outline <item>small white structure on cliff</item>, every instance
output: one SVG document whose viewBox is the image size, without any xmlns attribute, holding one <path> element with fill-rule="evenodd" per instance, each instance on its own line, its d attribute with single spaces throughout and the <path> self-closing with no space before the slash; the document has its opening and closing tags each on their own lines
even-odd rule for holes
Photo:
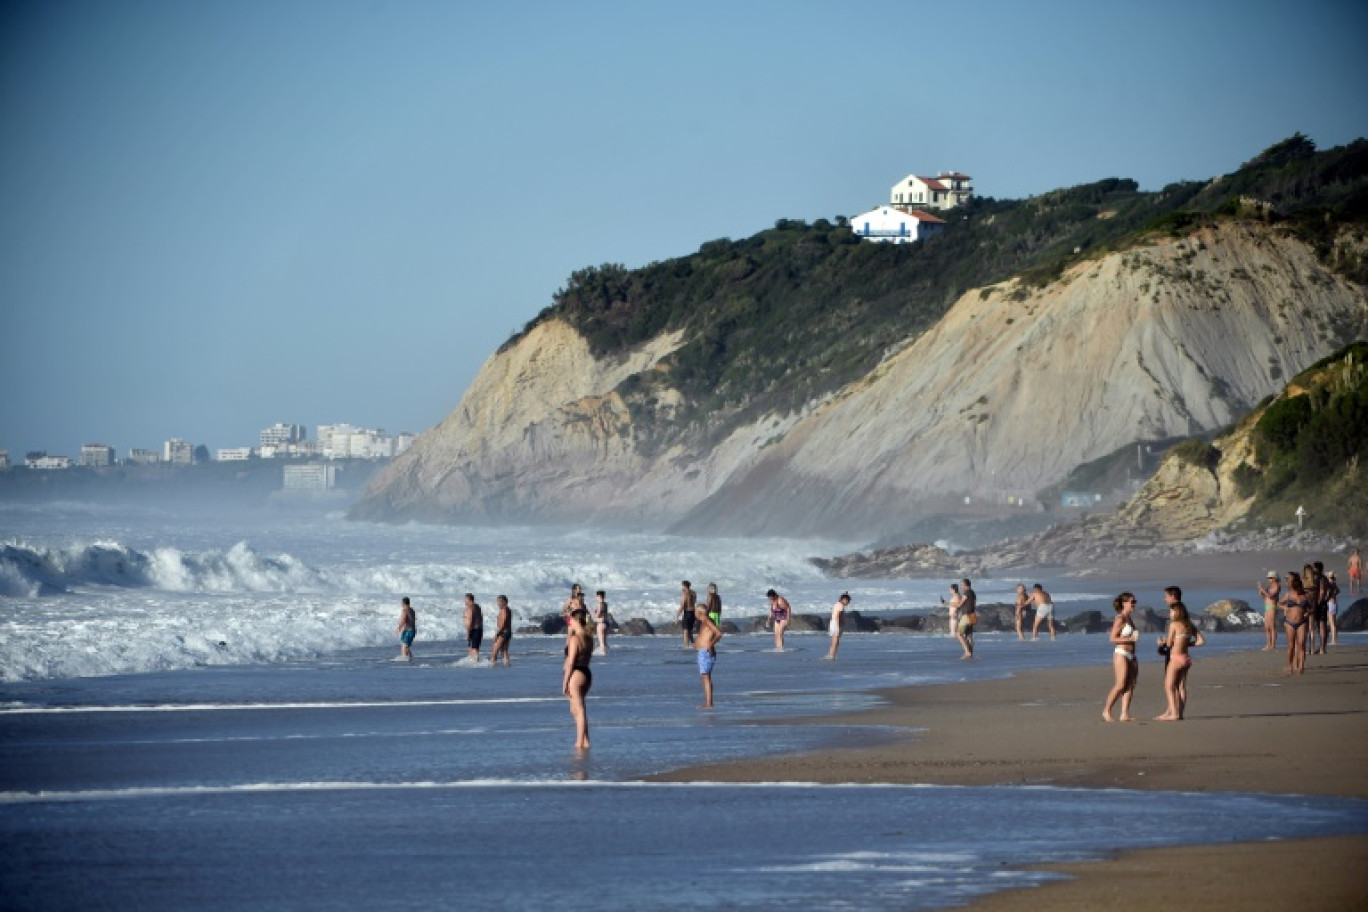
<svg viewBox="0 0 1368 912">
<path fill-rule="evenodd" d="M 923 211 L 889 206 L 881 206 L 851 218 L 849 224 L 856 235 L 867 240 L 902 244 L 926 239 L 940 232 L 946 226 L 944 221 Z"/>
<path fill-rule="evenodd" d="M 909 175 L 894 185 L 890 192 L 890 205 L 908 208 L 912 206 L 935 209 L 950 209 L 967 201 L 974 195 L 970 176 L 956 171 L 942 171 L 935 177 L 920 177 L 916 175 Z"/>
</svg>

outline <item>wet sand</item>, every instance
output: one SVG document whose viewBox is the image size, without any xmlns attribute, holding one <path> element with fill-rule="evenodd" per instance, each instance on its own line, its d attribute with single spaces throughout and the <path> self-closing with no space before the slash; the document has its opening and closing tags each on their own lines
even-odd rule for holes
<svg viewBox="0 0 1368 912">
<path fill-rule="evenodd" d="M 883 693 L 887 706 L 837 719 L 813 719 L 812 724 L 849 723 L 907 729 L 908 737 L 895 743 L 693 768 L 658 777 L 669 780 L 866 782 L 974 785 L 1021 784 L 1183 791 L 1233 791 L 1368 798 L 1368 645 L 1358 638 L 1324 656 L 1310 656 L 1304 676 L 1284 675 L 1285 653 L 1256 651 L 1205 659 L 1197 649 L 1189 683 L 1188 719 L 1178 723 L 1149 721 L 1164 709 L 1158 662 L 1143 661 L 1132 723 L 1103 722 L 1100 706 L 1112 682 L 1108 643 L 1100 636 L 1097 666 L 1032 671 L 1011 679 L 897 689 Z M 1290 843 L 1224 845 L 1131 852 L 1109 861 L 1052 868 L 1078 877 L 1062 883 L 990 897 L 971 908 L 988 909 L 1132 908 L 1119 902 L 1123 894 L 1135 907 L 1277 909 L 1368 908 L 1368 836 Z M 1249 567 L 1231 564 L 1229 572 L 1244 574 Z"/>
</svg>

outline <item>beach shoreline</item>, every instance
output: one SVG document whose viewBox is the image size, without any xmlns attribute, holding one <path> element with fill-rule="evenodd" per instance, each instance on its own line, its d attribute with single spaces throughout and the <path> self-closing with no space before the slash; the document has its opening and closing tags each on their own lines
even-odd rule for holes
<svg viewBox="0 0 1368 912">
<path fill-rule="evenodd" d="M 882 726 L 905 731 L 908 737 L 876 746 L 848 747 L 687 768 L 652 777 L 656 781 L 794 782 L 1049 786 L 1179 792 L 1240 792 L 1368 799 L 1368 718 L 1368 644 L 1355 637 L 1326 656 L 1310 656 L 1304 676 L 1284 675 L 1285 651 L 1250 651 L 1204 659 L 1199 648 L 1190 680 L 1188 719 L 1179 723 L 1151 721 L 1163 708 L 1158 657 L 1143 659 L 1132 723 L 1103 722 L 1100 707 L 1112 680 L 1108 643 L 1100 636 L 1097 665 L 1031 670 L 1007 679 L 906 687 L 881 692 L 885 706 L 848 715 L 804 720 L 809 724 Z M 1047 867 L 1069 878 L 1046 886 L 991 895 L 969 907 L 983 910 L 1133 908 L 1165 901 L 1173 908 L 1210 908 L 1213 900 L 1187 883 L 1219 884 L 1221 905 L 1239 904 L 1244 909 L 1281 909 L 1314 896 L 1316 908 L 1362 908 L 1368 900 L 1366 868 L 1338 860 L 1368 856 L 1368 835 L 1273 843 L 1308 863 L 1285 866 L 1268 862 L 1269 843 L 1240 843 L 1127 851 L 1099 861 Z M 1020 646 L 1049 649 L 1048 642 Z"/>
</svg>

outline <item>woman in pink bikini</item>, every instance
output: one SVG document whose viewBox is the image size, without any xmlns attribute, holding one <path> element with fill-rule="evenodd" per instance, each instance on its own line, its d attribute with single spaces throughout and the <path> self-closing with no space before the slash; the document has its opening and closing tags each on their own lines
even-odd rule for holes
<svg viewBox="0 0 1368 912">
<path fill-rule="evenodd" d="M 1165 685 L 1168 707 L 1165 713 L 1154 718 L 1158 721 L 1183 721 L 1187 699 L 1186 680 L 1193 661 L 1189 652 L 1190 647 L 1204 645 L 1204 636 L 1192 623 L 1184 603 L 1176 600 L 1170 607 L 1170 622 L 1165 635 L 1158 642 L 1169 647 L 1169 663 L 1166 674 Z"/>
</svg>

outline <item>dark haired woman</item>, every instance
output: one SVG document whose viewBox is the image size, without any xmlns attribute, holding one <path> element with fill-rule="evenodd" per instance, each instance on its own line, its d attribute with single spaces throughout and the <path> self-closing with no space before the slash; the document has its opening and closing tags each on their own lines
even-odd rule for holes
<svg viewBox="0 0 1368 912">
<path fill-rule="evenodd" d="M 1170 607 L 1170 621 L 1165 636 L 1159 639 L 1160 645 L 1168 645 L 1170 659 L 1165 678 L 1165 689 L 1168 706 L 1166 713 L 1154 718 L 1159 721 L 1183 721 L 1186 705 L 1186 680 L 1193 661 L 1189 652 L 1190 647 L 1205 645 L 1203 634 L 1192 624 L 1185 604 L 1176 600 Z"/>
<path fill-rule="evenodd" d="M 1284 622 L 1288 643 L 1288 655 L 1287 674 L 1302 674 L 1305 666 L 1307 635 L 1311 612 L 1311 603 L 1300 576 L 1294 571 L 1289 571 L 1286 576 L 1288 590 L 1283 598 Z"/>
<path fill-rule="evenodd" d="M 1135 596 L 1127 591 L 1114 598 L 1113 606 L 1116 614 L 1110 633 L 1110 641 L 1113 645 L 1112 663 L 1115 675 L 1115 682 L 1106 699 L 1102 716 L 1105 722 L 1113 722 L 1112 709 L 1119 698 L 1121 702 L 1121 722 L 1134 721 L 1129 710 L 1138 679 L 1138 659 L 1136 653 L 1137 632 L 1132 615 L 1136 602 Z"/>
<path fill-rule="evenodd" d="M 592 674 L 589 667 L 593 650 L 593 640 L 588 628 L 588 611 L 580 606 L 571 610 L 569 617 L 569 635 L 566 646 L 563 673 L 563 693 L 569 700 L 570 710 L 576 726 L 576 749 L 586 749 L 590 747 L 586 699 L 592 685 Z"/>
</svg>

